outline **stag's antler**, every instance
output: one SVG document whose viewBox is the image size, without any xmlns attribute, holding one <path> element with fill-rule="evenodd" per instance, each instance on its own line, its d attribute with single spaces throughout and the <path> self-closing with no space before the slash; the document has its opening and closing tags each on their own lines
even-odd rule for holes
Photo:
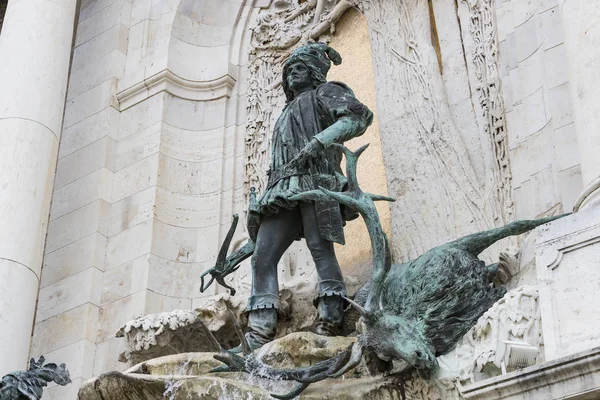
<svg viewBox="0 0 600 400">
<path fill-rule="evenodd" d="M 332 145 L 343 150 L 346 158 L 346 172 L 348 180 L 348 190 L 343 192 L 335 192 L 322 188 L 310 191 L 291 197 L 290 200 L 328 200 L 332 198 L 341 203 L 356 210 L 362 215 L 368 230 L 371 241 L 373 256 L 372 289 L 367 299 L 365 309 L 357 307 L 363 316 L 379 308 L 379 302 L 385 278 L 391 266 L 391 256 L 388 239 L 382 228 L 379 217 L 374 201 L 396 201 L 390 197 L 363 192 L 357 182 L 357 160 L 368 146 L 368 144 L 361 147 L 354 153 L 344 146 L 337 144 Z M 356 307 L 356 303 L 349 303 Z"/>
<path fill-rule="evenodd" d="M 277 380 L 293 380 L 299 383 L 291 392 L 282 395 L 272 394 L 273 398 L 289 400 L 297 396 L 312 383 L 331 377 L 338 377 L 358 365 L 362 357 L 362 346 L 357 342 L 334 357 L 307 367 L 292 369 L 277 369 L 263 363 L 252 354 L 250 347 L 235 316 L 232 312 L 235 329 L 241 341 L 244 357 L 239 356 L 223 348 L 202 320 L 200 324 L 213 348 L 219 353 L 213 357 L 226 365 L 212 369 L 211 372 L 246 372 L 260 377 Z"/>
</svg>

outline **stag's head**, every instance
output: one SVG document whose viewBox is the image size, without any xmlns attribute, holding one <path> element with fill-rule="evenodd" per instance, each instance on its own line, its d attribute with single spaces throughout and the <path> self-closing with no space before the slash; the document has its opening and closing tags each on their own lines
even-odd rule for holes
<svg viewBox="0 0 600 400">
<path fill-rule="evenodd" d="M 424 323 L 418 320 L 410 319 L 387 312 L 381 305 L 374 311 L 368 310 L 374 306 L 373 302 L 367 302 L 366 309 L 350 299 L 345 299 L 361 313 L 359 341 L 363 347 L 376 353 L 381 360 L 404 360 L 418 370 L 428 373 L 435 371 L 438 365 L 435 355 L 435 350 L 424 334 L 425 328 Z"/>
<path fill-rule="evenodd" d="M 423 333 L 422 324 L 417 321 L 410 321 L 400 316 L 392 315 L 381 312 L 362 319 L 362 333 L 360 336 L 360 341 L 366 349 L 374 351 L 380 359 L 385 360 L 402 359 L 419 370 L 426 372 L 432 372 L 437 369 L 438 365 L 432 345 L 428 342 Z"/>
</svg>

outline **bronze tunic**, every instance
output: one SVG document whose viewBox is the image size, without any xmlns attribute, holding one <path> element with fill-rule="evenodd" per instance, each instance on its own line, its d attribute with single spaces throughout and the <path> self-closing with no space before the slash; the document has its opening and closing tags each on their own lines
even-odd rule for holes
<svg viewBox="0 0 600 400">
<path fill-rule="evenodd" d="M 274 215 L 280 208 L 293 209 L 299 202 L 288 200 L 291 196 L 321 187 L 336 191 L 343 191 L 347 181 L 340 167 L 342 152 L 338 148 L 328 146 L 333 143 L 340 143 L 361 135 L 372 122 L 373 114 L 368 108 L 358 101 L 349 87 L 339 82 L 327 82 L 310 91 L 300 94 L 286 105 L 275 125 L 273 136 L 271 164 L 267 189 L 258 201 L 258 212 L 262 215 Z M 358 214 L 341 208 L 336 201 L 316 201 L 315 205 L 317 213 L 320 234 L 324 239 L 342 244 L 344 243 L 343 225 L 345 221 L 356 218 Z M 285 167 L 306 145 L 314 137 L 326 146 L 322 153 L 300 170 Z M 321 134 L 322 131 L 342 118 L 348 118 L 351 128 L 340 134 L 334 136 Z"/>
</svg>

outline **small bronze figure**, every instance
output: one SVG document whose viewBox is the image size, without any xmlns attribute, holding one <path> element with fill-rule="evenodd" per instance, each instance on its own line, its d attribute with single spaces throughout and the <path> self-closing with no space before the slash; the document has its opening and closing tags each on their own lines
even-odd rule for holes
<svg viewBox="0 0 600 400">
<path fill-rule="evenodd" d="M 38 360 L 30 359 L 29 368 L 25 371 L 16 371 L 6 375 L 0 379 L 0 400 L 38 400 L 42 397 L 43 389 L 47 386 L 49 382 L 54 382 L 59 385 L 65 386 L 71 383 L 69 372 L 64 364 L 57 365 L 53 363 L 44 364 L 46 359 L 42 356 Z"/>
<path fill-rule="evenodd" d="M 294 240 L 305 239 L 314 261 L 318 275 L 318 294 L 315 302 L 319 312 L 314 332 L 325 335 L 337 335 L 341 326 L 346 291 L 341 270 L 334 252 L 334 243 L 344 244 L 344 222 L 359 217 L 357 212 L 341 206 L 333 199 L 310 201 L 290 200 L 293 196 L 322 187 L 337 192 L 344 190 L 347 185 L 347 180 L 340 167 L 343 152 L 333 144 L 339 144 L 363 134 L 374 118 L 372 112 L 356 99 L 352 90 L 343 83 L 325 81 L 332 62 L 336 65 L 341 64 L 341 56 L 325 43 L 309 43 L 295 50 L 283 66 L 283 89 L 288 101 L 274 127 L 271 163 L 267 188 L 257 200 L 251 199 L 248 225 L 251 241 L 209 272 L 215 278 L 222 278 L 219 273 L 234 271 L 234 266 L 252 254 L 252 291 L 247 306 L 249 331 L 246 336 L 252 348 L 257 348 L 274 339 L 279 305 L 277 263 Z"/>
</svg>

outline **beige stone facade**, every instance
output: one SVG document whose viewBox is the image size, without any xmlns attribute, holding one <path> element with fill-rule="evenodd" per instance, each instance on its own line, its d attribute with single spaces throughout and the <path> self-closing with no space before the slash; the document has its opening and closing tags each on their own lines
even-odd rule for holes
<svg viewBox="0 0 600 400">
<path fill-rule="evenodd" d="M 369 148 L 362 159 L 357 172 L 359 181 L 364 182 L 363 189 L 368 192 L 375 193 L 388 193 L 380 138 L 372 58 L 367 21 L 358 11 L 351 9 L 346 12 L 336 25 L 336 32 L 330 44 L 341 54 L 343 61 L 341 65 L 332 69 L 328 75 L 328 79 L 345 82 L 352 83 L 352 88 L 358 98 L 373 111 L 375 117 L 373 123 L 364 135 L 347 143 L 350 148 L 357 148 L 369 142 Z M 368 233 L 363 221 L 359 219 L 349 222 L 345 228 L 346 246 L 336 246 L 336 253 L 345 273 L 355 276 L 366 276 L 370 271 L 370 246 Z M 391 221 L 388 203 L 378 203 L 378 210 L 385 232 L 391 235 Z"/>
<path fill-rule="evenodd" d="M 264 188 L 271 129 L 284 101 L 280 85 L 282 60 L 306 39 L 328 41 L 345 59 L 327 78 L 346 82 L 377 117 L 365 135 L 348 143 L 351 148 L 371 143 L 359 166 L 358 178 L 365 191 L 390 195 L 398 201 L 378 208 L 396 263 L 412 259 L 430 248 L 463 235 L 522 219 L 578 211 L 525 237 L 503 242 L 482 255 L 487 262 L 498 262 L 499 253 L 509 247 L 518 249 L 510 288 L 540 305 L 511 305 L 509 309 L 529 310 L 540 331 L 517 337 L 540 350 L 536 369 L 551 361 L 548 374 L 581 362 L 588 381 L 573 386 L 591 393 L 599 387 L 595 349 L 600 345 L 598 313 L 600 210 L 597 200 L 600 174 L 600 84 L 595 77 L 600 63 L 600 5 L 586 0 L 309 0 L 9 0 L 0 35 L 0 326 L 0 375 L 25 367 L 29 357 L 46 356 L 50 361 L 68 363 L 73 385 L 47 388 L 43 399 L 73 400 L 84 381 L 107 371 L 129 368 L 118 360 L 127 343 L 114 335 L 125 322 L 144 314 L 196 309 L 224 290 L 214 287 L 207 293 L 199 293 L 200 275 L 213 265 L 234 214 L 246 215 L 249 187 Z M 475 343 L 463 344 L 470 358 L 450 354 L 447 372 L 457 384 L 453 395 L 469 398 L 515 398 L 535 389 L 535 371 L 513 376 L 491 377 L 469 366 L 482 354 L 496 353 L 501 335 L 479 333 Z M 370 276 L 370 242 L 361 219 L 346 226 L 347 246 L 335 248 L 348 281 L 364 283 Z M 295 243 L 279 264 L 280 282 L 285 289 L 301 287 L 309 294 L 317 279 L 305 243 Z M 231 279 L 243 299 L 250 291 L 249 261 Z M 496 397 L 485 397 L 506 379 L 523 390 Z M 243 244 L 248 234 L 241 225 L 234 236 L 234 247 Z M 543 392 L 576 397 L 561 388 Z M 482 365 L 500 364 L 492 355 Z M 511 327 L 501 316 L 487 317 Z"/>
</svg>

